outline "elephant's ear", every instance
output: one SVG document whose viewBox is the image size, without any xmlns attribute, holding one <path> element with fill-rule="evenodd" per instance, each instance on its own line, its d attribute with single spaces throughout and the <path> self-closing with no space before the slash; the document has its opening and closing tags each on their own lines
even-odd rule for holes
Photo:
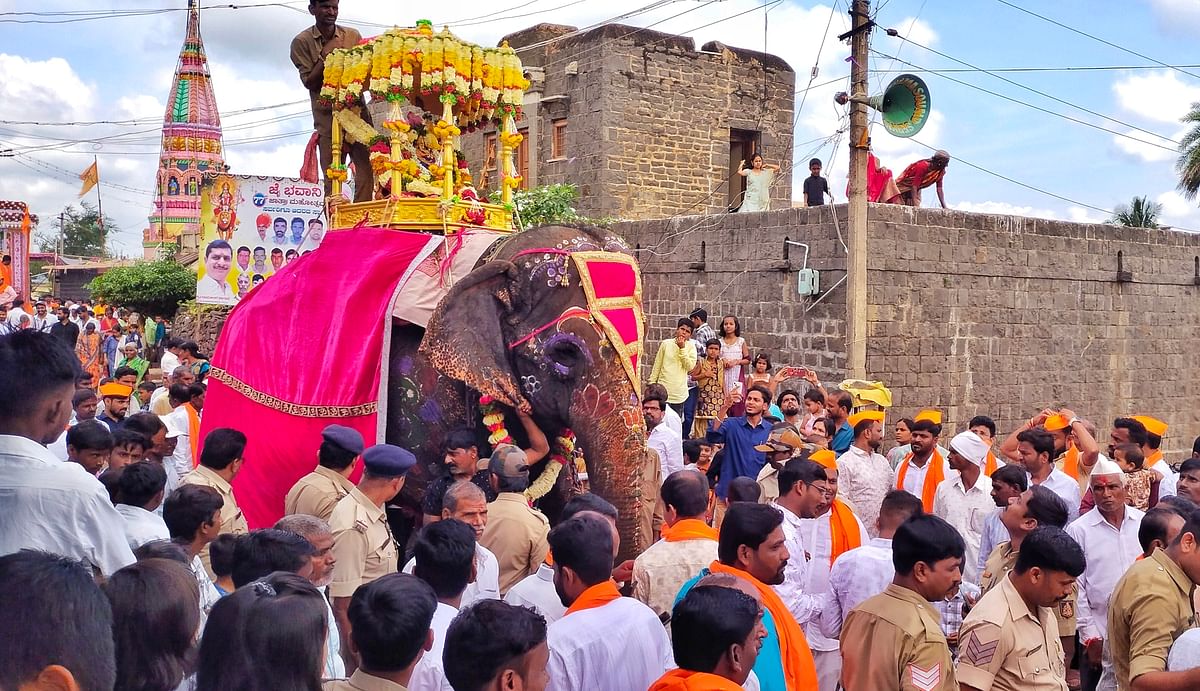
<svg viewBox="0 0 1200 691">
<path fill-rule="evenodd" d="M 514 408 L 528 406 L 512 373 L 507 343 L 504 337 L 506 322 L 518 308 L 516 288 L 517 269 L 510 261 L 494 260 L 474 270 L 452 288 L 439 304 L 429 322 L 420 350 L 429 360 L 436 370 L 451 378 L 465 382 L 468 386 Z"/>
</svg>

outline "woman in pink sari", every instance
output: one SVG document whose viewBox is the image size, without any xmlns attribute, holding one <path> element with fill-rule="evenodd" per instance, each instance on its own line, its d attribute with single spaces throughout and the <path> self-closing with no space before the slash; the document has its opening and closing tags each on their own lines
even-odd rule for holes
<svg viewBox="0 0 1200 691">
<path fill-rule="evenodd" d="M 867 175 L 867 198 L 870 203 L 899 203 L 891 201 L 893 197 L 898 197 L 900 192 L 893 178 L 892 170 L 882 166 L 879 160 L 870 149 L 870 141 L 869 137 L 867 141 L 868 152 Z M 849 183 L 846 189 L 849 198 Z"/>
</svg>

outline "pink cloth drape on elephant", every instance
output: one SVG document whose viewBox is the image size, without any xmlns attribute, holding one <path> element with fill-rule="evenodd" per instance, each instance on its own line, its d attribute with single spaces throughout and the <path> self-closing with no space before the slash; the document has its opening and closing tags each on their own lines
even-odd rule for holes
<svg viewBox="0 0 1200 691">
<path fill-rule="evenodd" d="M 282 515 L 284 495 L 296 481 L 314 468 L 322 429 L 333 422 L 360 430 L 368 445 L 383 439 L 385 409 L 380 406 L 385 357 L 390 333 L 392 300 L 417 265 L 442 243 L 442 237 L 375 228 L 358 228 L 330 232 L 317 250 L 284 266 L 273 278 L 251 291 L 231 312 L 213 356 L 200 437 L 219 427 L 233 427 L 249 437 L 244 466 L 232 485 L 250 528 L 269 527 Z"/>
</svg>

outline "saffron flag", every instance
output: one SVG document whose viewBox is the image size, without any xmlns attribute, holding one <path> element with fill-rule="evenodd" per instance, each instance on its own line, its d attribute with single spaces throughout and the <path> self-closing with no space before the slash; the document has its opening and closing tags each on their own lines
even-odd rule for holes
<svg viewBox="0 0 1200 691">
<path fill-rule="evenodd" d="M 79 196 L 81 197 L 88 193 L 91 189 L 97 185 L 99 181 L 97 163 L 95 160 L 79 177 L 83 184 Z"/>
</svg>

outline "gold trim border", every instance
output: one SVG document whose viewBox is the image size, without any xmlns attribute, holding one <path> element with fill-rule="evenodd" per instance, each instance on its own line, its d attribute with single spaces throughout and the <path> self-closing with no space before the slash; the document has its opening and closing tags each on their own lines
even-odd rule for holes
<svg viewBox="0 0 1200 691">
<path fill-rule="evenodd" d="M 580 251 L 569 254 L 580 275 L 589 309 L 595 322 L 599 324 L 620 356 L 622 365 L 640 400 L 641 394 L 640 379 L 631 362 L 631 355 L 637 354 L 639 367 L 644 354 L 645 320 L 642 305 L 642 283 L 639 267 L 635 258 L 626 254 L 607 251 Z M 633 296 L 602 298 L 597 297 L 589 265 L 593 261 L 598 262 L 626 264 L 632 268 L 635 282 Z M 626 343 L 621 335 L 604 313 L 605 309 L 631 309 L 635 316 L 637 339 L 635 343 Z"/>
<path fill-rule="evenodd" d="M 332 418 L 355 417 L 378 413 L 378 403 L 374 402 L 350 406 L 316 405 L 305 405 L 288 402 L 256 390 L 226 371 L 213 365 L 208 374 L 238 393 L 254 402 L 277 411 L 297 417 L 316 418 Z"/>
</svg>

